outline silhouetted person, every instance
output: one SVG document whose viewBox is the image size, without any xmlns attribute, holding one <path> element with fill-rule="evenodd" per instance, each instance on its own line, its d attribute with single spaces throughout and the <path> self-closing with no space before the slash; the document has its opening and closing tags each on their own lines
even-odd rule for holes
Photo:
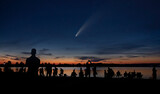
<svg viewBox="0 0 160 94">
<path fill-rule="evenodd" d="M 53 73 L 53 76 L 56 77 L 58 72 L 58 67 L 57 69 L 56 65 Z"/>
<path fill-rule="evenodd" d="M 82 68 L 80 68 L 79 76 L 80 78 L 84 77 L 84 74 Z"/>
<path fill-rule="evenodd" d="M 132 79 L 131 72 L 130 72 L 128 73 L 127 74 L 127 78 Z"/>
<path fill-rule="evenodd" d="M 120 71 L 117 71 L 116 76 L 119 78 L 121 75 Z"/>
<path fill-rule="evenodd" d="M 137 72 L 137 78 L 140 79 L 141 79 L 143 75 L 142 74 L 141 72 Z"/>
<path fill-rule="evenodd" d="M 107 78 L 107 73 L 105 69 L 104 72 L 104 78 Z"/>
<path fill-rule="evenodd" d="M 32 49 L 31 52 L 31 57 L 27 58 L 26 60 L 26 64 L 28 68 L 28 72 L 29 76 L 33 77 L 38 76 L 38 70 L 40 63 L 40 59 L 36 57 L 36 49 Z"/>
<path fill-rule="evenodd" d="M 20 72 L 18 70 L 18 67 L 16 67 L 16 72 Z"/>
<path fill-rule="evenodd" d="M 4 72 L 9 73 L 14 71 L 12 70 L 11 69 L 11 61 L 7 61 L 9 62 L 5 63 L 4 68 Z"/>
<path fill-rule="evenodd" d="M 89 76 L 90 78 L 90 69 L 91 61 L 89 59 L 88 62 L 86 64 L 86 76 Z"/>
<path fill-rule="evenodd" d="M 134 69 L 134 72 L 131 73 L 132 78 L 135 78 L 136 77 L 136 73 Z"/>
<path fill-rule="evenodd" d="M 75 68 L 71 74 L 71 77 L 76 77 L 77 73 L 76 75 Z"/>
<path fill-rule="evenodd" d="M 97 74 L 96 67 L 95 65 L 92 70 L 93 70 L 93 77 L 96 77 Z"/>
<path fill-rule="evenodd" d="M 46 67 L 47 75 L 45 76 L 50 77 L 51 77 L 52 71 L 52 66 L 49 62 Z"/>
<path fill-rule="evenodd" d="M 128 76 L 128 74 L 125 70 L 124 74 L 124 78 L 127 78 Z"/>
<path fill-rule="evenodd" d="M 85 76 L 86 78 L 88 74 L 87 73 L 87 69 L 83 70 L 85 71 Z"/>
<path fill-rule="evenodd" d="M 61 68 L 60 67 L 60 72 L 59 76 L 62 77 L 64 72 L 65 71 Z"/>
<path fill-rule="evenodd" d="M 155 67 L 153 67 L 152 72 L 153 79 L 156 80 L 157 78 L 157 71 Z"/>
<path fill-rule="evenodd" d="M 108 67 L 108 73 L 107 77 L 109 78 L 113 78 L 114 74 L 114 71 L 112 69 Z"/>
<path fill-rule="evenodd" d="M 22 66 L 19 71 L 19 73 L 23 73 L 24 70 Z"/>
<path fill-rule="evenodd" d="M 67 77 L 67 74 L 64 74 L 64 77 Z"/>
<path fill-rule="evenodd" d="M 44 71 L 42 66 L 40 69 L 40 76 L 44 76 Z"/>
</svg>

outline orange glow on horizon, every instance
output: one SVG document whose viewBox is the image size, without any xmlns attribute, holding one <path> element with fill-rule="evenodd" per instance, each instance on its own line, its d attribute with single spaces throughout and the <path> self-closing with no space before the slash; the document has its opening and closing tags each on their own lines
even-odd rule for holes
<svg viewBox="0 0 160 94">
<path fill-rule="evenodd" d="M 143 61 L 114 61 L 110 62 L 111 61 L 107 62 L 91 62 L 94 63 L 98 63 L 111 64 L 139 64 L 152 63 L 160 63 L 159 61 L 151 61 L 153 62 L 150 61 L 146 62 L 148 61 L 141 62 Z M 43 64 L 45 63 L 58 64 L 80 64 L 78 63 L 83 64 L 84 64 L 88 61 L 87 60 L 82 62 L 68 61 L 55 61 L 57 62 L 49 61 L 43 61 L 45 62 L 41 61 L 41 65 L 43 62 Z M 18 61 L 20 62 L 16 61 L 8 60 L 12 62 L 12 64 L 16 64 L 16 62 L 20 63 L 21 62 L 25 63 L 25 61 Z M 0 64 L 4 64 L 4 62 L 9 62 L 7 61 L 0 61 Z"/>
<path fill-rule="evenodd" d="M 158 57 L 148 57 L 146 58 L 140 57 L 136 58 L 132 58 L 127 60 L 128 59 L 124 60 L 118 59 L 119 58 L 115 59 L 107 60 L 108 61 L 93 62 L 94 63 L 99 63 L 114 64 L 132 64 L 147 63 L 160 63 L 160 61 Z M 86 60 L 79 60 L 74 58 L 70 58 L 56 59 L 47 59 L 39 58 L 41 59 L 41 63 L 46 63 L 57 64 L 61 64 L 59 63 L 64 64 L 76 64 L 81 63 L 79 64 L 84 64 L 88 61 Z M 16 60 L 6 59 L 4 60 L 0 60 L 0 64 L 4 64 L 2 63 L 10 61 L 13 63 L 11 64 L 15 64 L 16 62 L 20 63 L 21 62 L 25 63 L 26 62 L 25 59 L 21 60 Z"/>
</svg>

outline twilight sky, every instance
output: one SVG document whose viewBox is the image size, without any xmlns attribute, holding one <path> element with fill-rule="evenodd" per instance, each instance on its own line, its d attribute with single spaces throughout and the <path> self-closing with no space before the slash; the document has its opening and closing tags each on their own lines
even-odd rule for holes
<svg viewBox="0 0 160 94">
<path fill-rule="evenodd" d="M 160 0 L 0 0 L 0 64 L 9 60 L 13 62 L 18 62 L 22 61 L 25 62 L 25 59 L 30 56 L 30 52 L 32 48 L 37 48 L 37 55 L 41 60 L 41 62 L 60 63 L 85 63 L 89 59 L 94 62 L 105 63 L 160 63 Z M 77 37 L 76 37 L 77 31 L 78 33 Z"/>
</svg>

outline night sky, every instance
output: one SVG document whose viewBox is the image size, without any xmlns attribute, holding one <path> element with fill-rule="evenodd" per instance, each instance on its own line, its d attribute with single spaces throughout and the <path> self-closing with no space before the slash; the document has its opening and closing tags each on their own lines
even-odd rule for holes
<svg viewBox="0 0 160 94">
<path fill-rule="evenodd" d="M 160 63 L 160 0 L 0 0 L 0 64 L 9 60 L 13 62 L 18 62 L 22 61 L 25 62 L 25 59 L 30 56 L 30 52 L 32 48 L 37 48 L 37 56 L 41 59 L 41 63 L 45 62 L 56 63 L 85 63 L 89 59 L 96 63 Z"/>
</svg>

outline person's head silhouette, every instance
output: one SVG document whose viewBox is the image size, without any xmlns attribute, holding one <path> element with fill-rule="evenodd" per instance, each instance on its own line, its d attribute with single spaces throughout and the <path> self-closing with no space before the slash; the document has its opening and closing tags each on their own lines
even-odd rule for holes
<svg viewBox="0 0 160 94">
<path fill-rule="evenodd" d="M 36 49 L 34 47 L 31 51 L 31 55 L 34 56 L 35 56 L 36 52 Z"/>
</svg>

